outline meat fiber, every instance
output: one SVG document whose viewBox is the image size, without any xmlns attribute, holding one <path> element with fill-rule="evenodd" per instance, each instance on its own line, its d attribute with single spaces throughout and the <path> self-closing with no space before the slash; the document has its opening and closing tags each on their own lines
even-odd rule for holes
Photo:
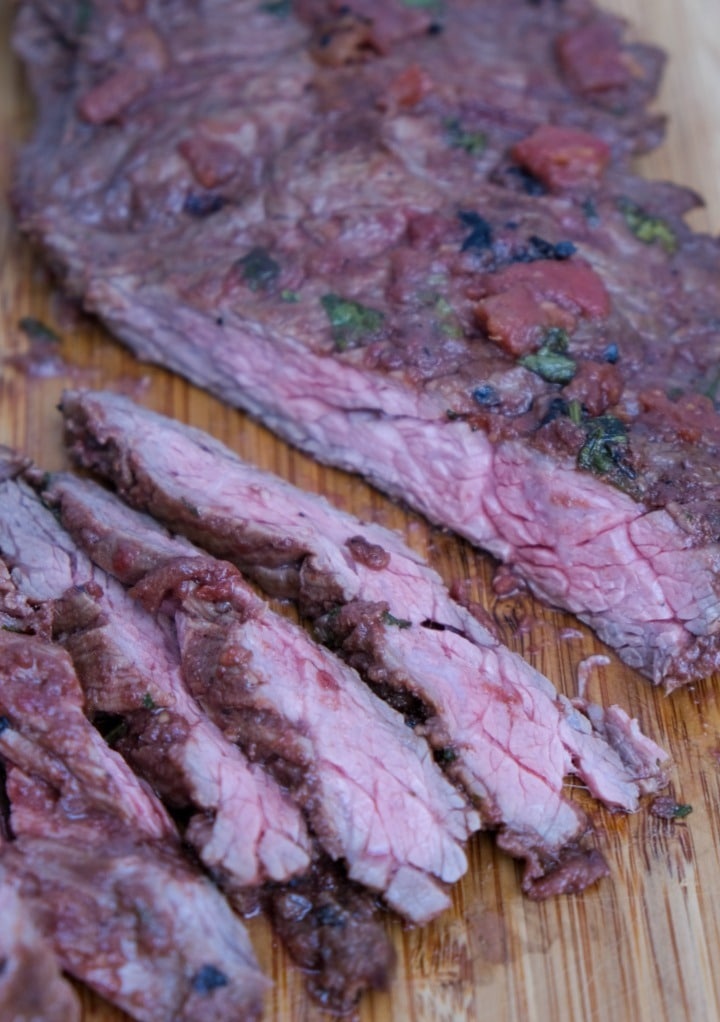
<svg viewBox="0 0 720 1022">
<path fill-rule="evenodd" d="M 23 903 L 14 887 L 4 878 L 0 850 L 0 916 L 2 923 L 0 934 L 0 1017 L 6 1022 L 81 1022 L 81 1009 L 78 997 L 70 984 L 62 977 L 57 959 L 47 941 L 43 938 L 32 920 L 28 907 Z"/>
<path fill-rule="evenodd" d="M 684 190 L 637 180 L 626 167 L 628 149 L 657 140 L 657 124 L 646 110 L 661 63 L 655 50 L 623 45 L 619 24 L 584 2 L 541 4 L 447 0 L 440 15 L 404 4 L 301 2 L 288 8 L 217 0 L 202 6 L 147 3 L 140 14 L 97 3 L 90 23 L 74 28 L 50 4 L 26 0 L 16 36 L 40 102 L 39 127 L 19 166 L 15 194 L 21 225 L 41 246 L 70 289 L 141 357 L 170 367 L 256 417 L 319 459 L 363 474 L 376 485 L 512 565 L 539 596 L 580 616 L 629 663 L 668 688 L 708 674 L 720 663 L 718 517 L 717 242 L 691 233 L 681 217 L 697 200 Z"/>
<path fill-rule="evenodd" d="M 579 884 L 577 843 L 588 824 L 582 814 L 561 795 L 564 775 L 575 771 L 595 795 L 614 808 L 636 810 L 639 795 L 664 785 L 663 754 L 617 706 L 604 713 L 562 698 L 545 679 L 494 639 L 469 613 L 450 598 L 439 577 L 393 533 L 336 510 L 327 501 L 303 492 L 245 463 L 207 435 L 141 409 L 125 399 L 105 394 L 68 395 L 63 402 L 74 423 L 84 422 L 72 435 L 83 460 L 116 483 L 125 498 L 242 568 L 275 594 L 297 599 L 304 614 L 314 619 L 319 630 L 391 700 L 416 718 L 446 769 L 481 806 L 486 824 L 500 828 L 500 846 L 527 861 L 525 886 L 538 895 L 563 888 L 566 860 L 573 859 L 572 885 Z M 161 533 L 151 518 L 130 515 L 110 494 L 67 476 L 51 477 L 48 492 L 69 532 L 103 565 L 120 572 L 127 582 L 139 580 L 155 549 L 158 562 L 187 559 L 187 543 Z M 598 857 L 589 857 L 584 881 L 589 883 L 601 868 Z M 242 698 L 224 691 L 217 677 L 219 702 Z M 235 719 L 226 705 L 225 721 Z"/>
<path fill-rule="evenodd" d="M 51 614 L 43 604 L 38 611 L 44 628 L 57 632 L 78 666 L 90 707 L 104 724 L 116 746 L 171 806 L 189 820 L 183 835 L 235 903 L 245 910 L 259 898 L 266 904 L 293 957 L 312 973 L 308 983 L 315 996 L 333 1010 L 348 1010 L 366 988 L 386 986 L 395 960 L 374 900 L 314 848 L 299 812 L 260 766 L 249 765 L 236 746 L 228 743 L 198 708 L 182 684 L 176 654 L 167 634 L 105 573 L 93 567 L 23 481 L 10 480 L 3 487 L 3 513 L 0 517 L 0 552 L 12 562 L 16 583 L 36 601 L 56 598 Z M 299 887 L 302 912 L 288 910 Z M 54 562 L 61 567 L 54 575 L 43 569 Z"/>
<path fill-rule="evenodd" d="M 189 556 L 181 542 L 172 557 L 172 542 L 147 521 L 113 504 L 110 498 L 78 480 L 63 476 L 50 479 L 48 494 L 64 506 L 84 506 L 97 515 L 94 527 L 74 531 L 79 542 L 90 536 L 89 553 L 128 580 L 137 576 L 137 562 L 147 564 L 155 553 L 156 567 L 137 583 L 133 592 L 152 611 L 173 609 L 185 682 L 224 734 L 270 768 L 304 806 L 319 841 L 333 858 L 345 860 L 350 877 L 384 894 L 387 903 L 412 922 L 424 922 L 449 905 L 448 895 L 437 882 L 454 883 L 468 867 L 461 845 L 480 822 L 461 795 L 442 776 L 425 741 L 406 727 L 400 715 L 371 694 L 355 672 L 310 640 L 304 631 L 269 611 L 232 566 L 204 556 Z"/>
<path fill-rule="evenodd" d="M 108 746 L 96 747 L 100 737 L 81 713 L 81 690 L 66 651 L 37 637 L 0 632 L 0 759 L 4 766 L 11 839 L 2 847 L 0 866 L 31 908 L 41 930 L 51 942 L 64 968 L 142 1022 L 162 1022 L 200 1017 L 219 1020 L 260 1017 L 266 982 L 259 971 L 243 926 L 211 883 L 190 867 L 181 855 L 178 836 L 159 804 Z"/>
</svg>

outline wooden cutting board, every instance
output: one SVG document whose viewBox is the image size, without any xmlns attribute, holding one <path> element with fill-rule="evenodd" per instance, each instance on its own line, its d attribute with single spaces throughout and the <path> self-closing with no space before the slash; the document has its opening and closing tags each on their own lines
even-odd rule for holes
<svg viewBox="0 0 720 1022">
<path fill-rule="evenodd" d="M 643 810 L 631 818 L 589 807 L 613 875 L 582 895 L 533 904 L 520 895 L 518 868 L 481 835 L 471 845 L 469 874 L 454 890 L 452 910 L 421 931 L 387 921 L 399 955 L 392 990 L 365 998 L 358 1012 L 362 1022 L 469 1020 L 485 1018 L 497 1022 L 639 1022 L 710 1022 L 720 1018 L 720 971 L 715 961 L 720 943 L 720 676 L 667 698 L 622 664 L 571 618 L 542 607 L 526 596 L 498 602 L 489 585 L 493 569 L 485 557 L 376 494 L 358 479 L 318 466 L 236 412 L 168 373 L 138 365 L 96 325 L 75 315 L 54 292 L 43 269 L 17 234 L 5 205 L 0 206 L 0 355 L 16 357 L 0 369 L 0 442 L 17 446 L 50 470 L 64 465 L 56 404 L 64 385 L 122 386 L 154 408 L 212 432 L 244 456 L 306 488 L 323 492 L 343 507 L 401 530 L 448 580 L 467 579 L 473 593 L 495 617 L 505 640 L 571 695 L 575 690 L 579 662 L 595 654 L 607 654 L 610 660 L 590 673 L 590 696 L 604 703 L 618 702 L 641 720 L 643 729 L 670 751 L 673 761 L 671 794 L 694 809 L 683 822 L 667 822 Z M 708 209 L 692 214 L 696 228 L 720 230 L 720 7 L 717 0 L 606 0 L 606 6 L 630 18 L 640 38 L 662 44 L 672 55 L 658 107 L 671 115 L 668 141 L 661 150 L 640 162 L 643 172 L 689 184 L 705 195 Z M 305 996 L 302 980 L 260 918 L 248 923 L 262 964 L 276 985 L 267 1002 L 266 1022 L 302 1022 L 324 1016 Z M 19 68 L 8 53 L 9 6 L 5 0 L 0 11 L 0 186 L 6 192 L 13 149 L 30 124 L 31 110 Z M 27 314 L 52 325 L 63 338 L 59 358 L 22 363 L 28 342 L 16 324 Z M 125 1016 L 84 992 L 85 1022 L 117 1022 Z"/>
</svg>

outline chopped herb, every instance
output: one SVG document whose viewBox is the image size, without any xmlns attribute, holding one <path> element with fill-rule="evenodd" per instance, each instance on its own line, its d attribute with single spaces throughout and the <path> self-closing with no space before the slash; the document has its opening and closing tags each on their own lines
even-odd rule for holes
<svg viewBox="0 0 720 1022">
<path fill-rule="evenodd" d="M 586 425 L 586 440 L 578 455 L 577 462 L 579 467 L 599 474 L 607 474 L 619 468 L 624 475 L 634 478 L 634 471 L 624 463 L 623 458 L 628 445 L 627 426 L 613 415 L 603 415 L 587 420 Z"/>
<path fill-rule="evenodd" d="M 487 147 L 487 135 L 481 130 L 474 131 L 465 129 L 459 119 L 449 119 L 444 122 L 446 137 L 449 145 L 453 148 L 458 148 L 473 156 L 481 155 Z"/>
<path fill-rule="evenodd" d="M 228 977 L 213 964 L 207 964 L 202 966 L 198 972 L 193 977 L 191 981 L 192 990 L 197 993 L 204 994 L 210 993 L 214 990 L 228 985 Z"/>
<path fill-rule="evenodd" d="M 152 696 L 149 692 L 146 692 L 143 697 L 142 704 L 145 709 L 153 710 L 157 708 L 157 705 L 154 700 Z"/>
<path fill-rule="evenodd" d="M 540 376 L 548 382 L 559 383 L 569 383 L 575 375 L 577 368 L 576 362 L 565 353 L 568 346 L 568 339 L 566 331 L 556 328 L 547 331 L 543 345 L 535 353 L 524 356 L 519 359 L 519 364 Z"/>
<path fill-rule="evenodd" d="M 61 339 L 55 331 L 40 320 L 33 317 L 22 317 L 18 322 L 18 328 L 28 337 L 30 341 L 48 344 L 56 344 L 60 343 Z"/>
<path fill-rule="evenodd" d="M 217 212 L 225 206 L 227 200 L 221 195 L 214 192 L 191 192 L 187 196 L 184 202 L 183 207 L 184 212 L 194 217 L 201 218 L 209 216 Z"/>
<path fill-rule="evenodd" d="M 683 819 L 692 813 L 693 809 L 692 804 L 681 804 L 677 803 L 675 807 L 673 815 L 673 818 L 678 819 Z"/>
<path fill-rule="evenodd" d="M 581 425 L 583 418 L 583 411 L 581 403 L 578 399 L 573 399 L 568 404 L 567 411 L 568 416 L 575 425 Z"/>
<path fill-rule="evenodd" d="M 78 0 L 76 8 L 75 19 L 75 30 L 78 35 L 84 35 L 87 31 L 91 23 L 93 12 L 93 7 L 92 0 Z"/>
<path fill-rule="evenodd" d="M 434 306 L 434 310 L 437 322 L 441 332 L 445 337 L 457 339 L 463 337 L 463 330 L 461 325 L 454 310 L 448 301 L 442 297 L 438 297 L 435 302 Z"/>
<path fill-rule="evenodd" d="M 666 221 L 650 214 L 641 206 L 629 198 L 623 197 L 618 200 L 617 206 L 624 219 L 627 226 L 633 235 L 645 244 L 653 244 L 658 243 L 669 255 L 677 249 L 677 238 L 674 231 Z"/>
<path fill-rule="evenodd" d="M 677 803 L 672 796 L 659 796 L 653 800 L 650 809 L 653 815 L 668 820 L 684 819 L 693 812 L 693 805 Z"/>
<path fill-rule="evenodd" d="M 441 0 L 402 0 L 403 5 L 411 8 L 432 9 L 436 9 L 442 6 Z"/>
<path fill-rule="evenodd" d="M 108 745 L 112 746 L 123 737 L 124 737 L 127 732 L 127 723 L 125 720 L 121 720 L 104 735 L 105 740 Z"/>
<path fill-rule="evenodd" d="M 15 626 L 4 624 L 0 629 L 5 632 L 17 634 L 24 634 L 24 629 L 19 626 Z"/>
<path fill-rule="evenodd" d="M 272 2 L 268 2 L 261 4 L 260 11 L 266 13 L 279 17 L 286 17 L 290 15 L 292 5 L 290 0 L 272 0 Z"/>
<path fill-rule="evenodd" d="M 502 403 L 501 398 L 495 387 L 487 383 L 483 383 L 477 387 L 472 392 L 472 398 L 480 405 L 486 407 L 491 407 L 496 406 Z"/>
<path fill-rule="evenodd" d="M 613 342 L 608 344 L 602 355 L 603 361 L 612 364 L 618 363 L 619 353 L 618 345 Z"/>
<path fill-rule="evenodd" d="M 388 611 L 385 611 L 382 616 L 382 620 L 384 624 L 402 629 L 406 629 L 411 627 L 412 622 L 409 620 L 397 618 Z"/>
<path fill-rule="evenodd" d="M 482 250 L 489 248 L 493 241 L 493 234 L 491 224 L 476 212 L 471 210 L 462 210 L 457 213 L 459 218 L 464 225 L 470 228 L 470 234 L 464 239 L 460 252 L 464 252 L 471 249 Z"/>
<path fill-rule="evenodd" d="M 289 303 L 296 303 L 300 301 L 300 296 L 298 292 L 289 289 L 285 289 L 280 292 L 280 297 L 282 301 Z"/>
<path fill-rule="evenodd" d="M 352 300 L 346 299 L 334 294 L 327 294 L 321 297 L 321 302 L 331 324 L 333 341 L 339 351 L 358 346 L 380 330 L 384 317 L 382 313 Z"/>
<path fill-rule="evenodd" d="M 246 255 L 239 259 L 237 263 L 242 269 L 243 279 L 252 291 L 264 291 L 271 287 L 280 274 L 280 264 L 272 258 L 265 248 L 257 246 L 251 249 Z"/>
<path fill-rule="evenodd" d="M 0 734 L 7 730 L 11 728 L 11 724 L 8 718 L 3 715 L 0 719 Z"/>
</svg>

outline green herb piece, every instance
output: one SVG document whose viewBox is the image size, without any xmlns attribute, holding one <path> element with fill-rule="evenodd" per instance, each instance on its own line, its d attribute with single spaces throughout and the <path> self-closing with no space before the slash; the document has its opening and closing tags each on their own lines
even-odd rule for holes
<svg viewBox="0 0 720 1022">
<path fill-rule="evenodd" d="M 254 291 L 264 291 L 271 287 L 280 275 L 280 265 L 269 254 L 265 248 L 259 247 L 253 247 L 245 256 L 238 260 L 238 264 L 242 269 L 243 281 Z"/>
<path fill-rule="evenodd" d="M 692 804 L 676 804 L 674 808 L 673 815 L 673 819 L 684 819 L 692 813 L 693 809 Z"/>
<path fill-rule="evenodd" d="M 384 318 L 383 313 L 332 293 L 322 296 L 321 302 L 331 324 L 333 341 L 339 351 L 358 346 L 378 332 L 382 325 Z"/>
<path fill-rule="evenodd" d="M 388 611 L 385 611 L 382 616 L 382 620 L 384 624 L 402 629 L 406 629 L 411 627 L 412 622 L 409 620 L 397 618 Z"/>
<path fill-rule="evenodd" d="M 75 30 L 78 35 L 84 35 L 87 31 L 91 23 L 93 12 L 93 7 L 92 0 L 78 0 L 75 16 Z"/>
<path fill-rule="evenodd" d="M 576 362 L 566 354 L 569 343 L 567 332 L 559 328 L 551 328 L 546 332 L 542 346 L 534 353 L 522 357 L 518 360 L 520 365 L 540 376 L 549 382 L 566 384 L 572 380 L 576 372 Z"/>
<path fill-rule="evenodd" d="M 442 5 L 441 0 L 402 0 L 403 5 L 411 8 L 432 9 L 439 9 Z"/>
<path fill-rule="evenodd" d="M 60 343 L 61 339 L 55 331 L 40 320 L 33 317 L 23 317 L 18 322 L 18 328 L 32 341 L 48 344 L 56 344 Z"/>
<path fill-rule="evenodd" d="M 462 327 L 454 310 L 448 301 L 442 297 L 438 297 L 434 304 L 434 311 L 437 323 L 441 333 L 446 337 L 456 339 L 463 337 L 463 332 Z"/>
<path fill-rule="evenodd" d="M 292 5 L 290 0 L 272 0 L 272 2 L 268 2 L 261 4 L 260 11 L 279 17 L 286 17 L 290 15 Z"/>
<path fill-rule="evenodd" d="M 586 440 L 578 455 L 577 462 L 579 467 L 599 474 L 606 474 L 620 467 L 624 474 L 633 474 L 629 466 L 622 466 L 622 459 L 628 444 L 627 426 L 613 415 L 603 415 L 588 420 L 586 424 Z"/>
<path fill-rule="evenodd" d="M 592 226 L 596 226 L 599 224 L 600 220 L 596 205 L 593 198 L 589 197 L 582 202 L 582 209 L 588 223 Z"/>
<path fill-rule="evenodd" d="M 300 297 L 299 293 L 289 289 L 285 289 L 280 292 L 280 297 L 282 301 L 289 303 L 296 303 L 300 301 Z"/>
<path fill-rule="evenodd" d="M 143 697 L 142 704 L 143 708 L 151 710 L 156 709 L 157 705 L 154 700 L 152 696 L 149 692 L 146 692 Z"/>
<path fill-rule="evenodd" d="M 629 198 L 623 197 L 618 200 L 617 206 L 624 219 L 627 226 L 633 235 L 645 244 L 653 244 L 658 243 L 669 255 L 677 249 L 677 238 L 674 232 L 667 222 L 661 218 L 650 215 L 644 208 Z"/>
<path fill-rule="evenodd" d="M 127 723 L 125 720 L 121 720 L 120 722 L 104 735 L 105 740 L 108 745 L 112 746 L 126 734 L 128 729 Z"/>
<path fill-rule="evenodd" d="M 448 143 L 451 147 L 461 149 L 470 155 L 476 156 L 480 155 L 485 151 L 487 144 L 487 135 L 482 131 L 474 131 L 465 129 L 459 119 L 449 119 L 444 122 L 444 126 Z"/>
<path fill-rule="evenodd" d="M 571 421 L 576 425 L 581 425 L 583 416 L 581 402 L 577 399 L 572 399 L 568 404 L 567 414 Z"/>
</svg>

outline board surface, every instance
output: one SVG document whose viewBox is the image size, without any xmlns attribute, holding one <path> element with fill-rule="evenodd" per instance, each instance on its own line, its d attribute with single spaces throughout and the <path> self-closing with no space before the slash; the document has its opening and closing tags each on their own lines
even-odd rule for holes
<svg viewBox="0 0 720 1022">
<path fill-rule="evenodd" d="M 589 696 L 606 705 L 616 701 L 639 719 L 645 731 L 668 750 L 673 760 L 670 793 L 694 809 L 684 821 L 670 822 L 649 814 L 647 802 L 633 818 L 590 808 L 612 876 L 581 895 L 534 904 L 521 896 L 517 866 L 481 835 L 471 843 L 469 873 L 453 891 L 453 907 L 432 925 L 416 931 L 388 921 L 398 954 L 396 977 L 389 992 L 365 997 L 358 1012 L 361 1022 L 436 1022 L 483 1019 L 495 1022 L 702 1022 L 720 1019 L 720 971 L 716 963 L 720 939 L 720 676 L 665 697 L 618 660 L 574 620 L 521 595 L 499 602 L 490 588 L 493 567 L 489 559 L 385 499 L 356 478 L 317 465 L 235 411 L 167 372 L 139 365 L 98 326 L 74 312 L 55 291 L 37 259 L 17 233 L 4 199 L 0 213 L 0 442 L 18 447 L 48 470 L 64 466 L 57 401 L 64 386 L 107 386 L 123 389 L 155 409 L 210 431 L 246 458 L 363 516 L 402 530 L 410 544 L 425 554 L 448 581 L 461 580 L 495 618 L 504 639 L 570 695 L 576 690 L 579 663 L 597 653 L 609 658 L 589 674 Z M 606 0 L 605 6 L 629 18 L 636 36 L 662 45 L 671 55 L 657 106 L 671 117 L 667 143 L 638 164 L 643 173 L 688 184 L 705 196 L 707 208 L 691 214 L 694 227 L 720 232 L 720 4 L 715 0 Z M 262 919 L 248 923 L 261 963 L 275 985 L 267 1003 L 265 1022 L 307 1022 L 327 1017 L 305 997 L 302 976 L 290 964 Z M 0 189 L 6 195 L 13 153 L 31 123 L 32 110 L 19 68 L 9 52 L 9 3 L 0 3 Z M 58 353 L 27 360 L 27 339 L 17 325 L 23 315 L 48 323 L 63 337 Z M 125 1016 L 83 992 L 84 1022 L 120 1022 Z"/>
</svg>

